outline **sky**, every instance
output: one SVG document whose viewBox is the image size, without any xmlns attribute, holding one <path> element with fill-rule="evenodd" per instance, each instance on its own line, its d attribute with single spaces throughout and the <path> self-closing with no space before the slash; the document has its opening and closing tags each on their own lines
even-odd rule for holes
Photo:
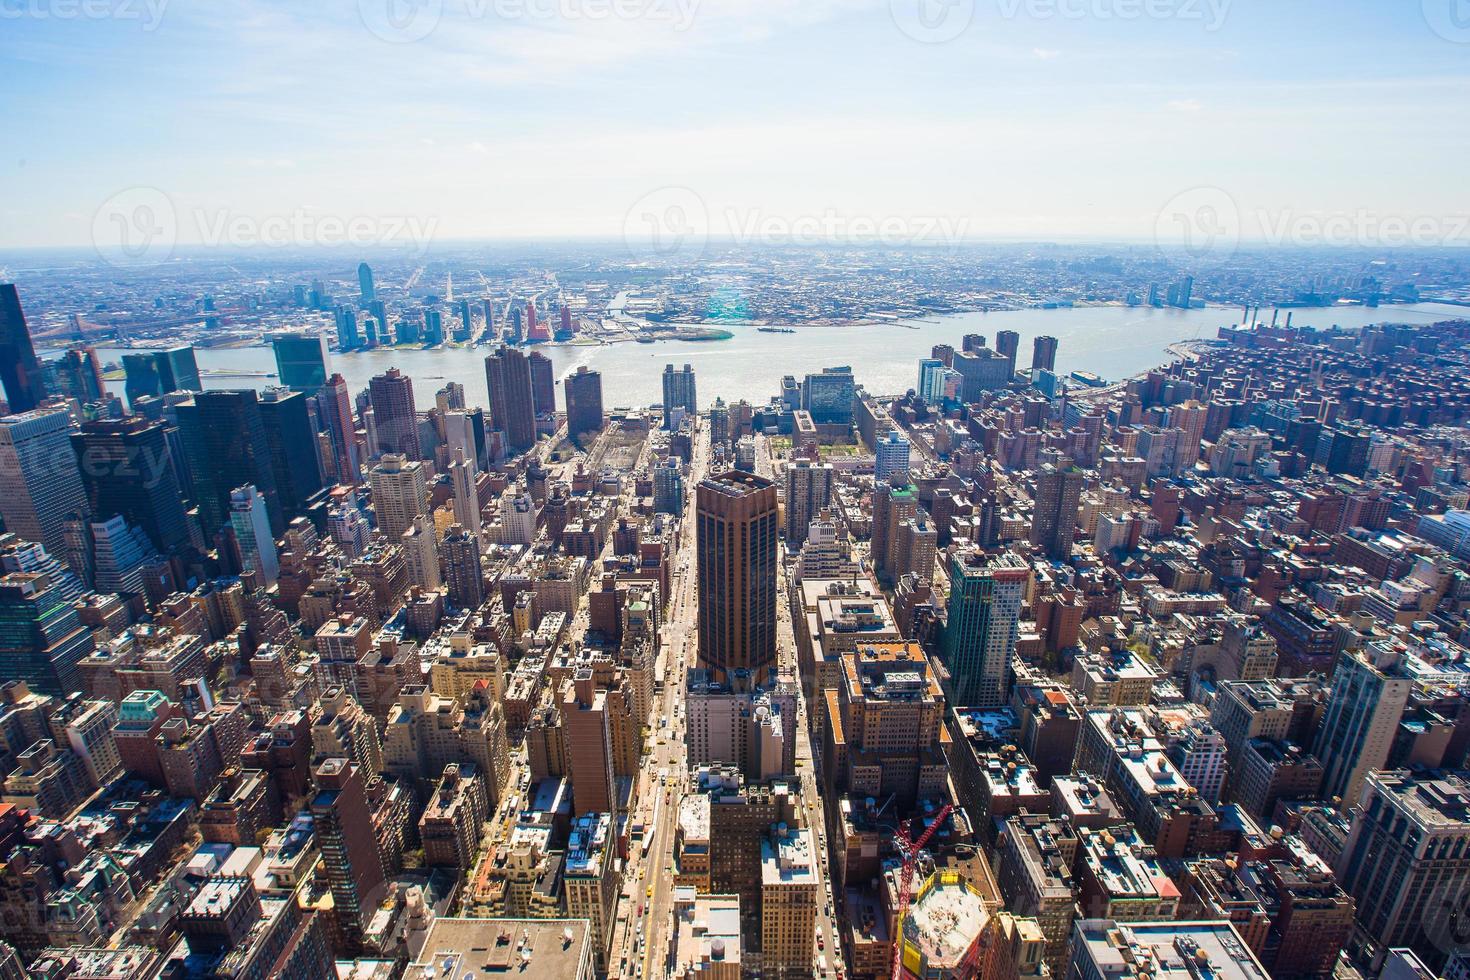
<svg viewBox="0 0 1470 980">
<path fill-rule="evenodd" d="M 0 0 L 0 119 L 0 247 L 134 245 L 158 234 L 171 245 L 390 244 L 428 240 L 638 236 L 684 227 L 738 239 L 916 239 L 1191 241 L 1191 231 L 1276 243 L 1470 244 L 1470 0 L 372 0 Z"/>
</svg>

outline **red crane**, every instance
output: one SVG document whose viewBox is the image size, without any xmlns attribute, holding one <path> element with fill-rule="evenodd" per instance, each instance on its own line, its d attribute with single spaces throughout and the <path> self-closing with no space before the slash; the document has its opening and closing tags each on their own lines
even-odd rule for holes
<svg viewBox="0 0 1470 980">
<path fill-rule="evenodd" d="M 916 841 L 912 840 L 906 823 L 897 830 L 895 843 L 902 861 L 897 873 L 898 898 L 894 922 L 892 969 L 891 974 L 892 980 L 901 980 L 903 919 L 907 913 L 912 895 L 912 880 L 917 856 L 952 810 L 952 805 L 946 804 L 939 812 L 937 816 Z"/>
</svg>

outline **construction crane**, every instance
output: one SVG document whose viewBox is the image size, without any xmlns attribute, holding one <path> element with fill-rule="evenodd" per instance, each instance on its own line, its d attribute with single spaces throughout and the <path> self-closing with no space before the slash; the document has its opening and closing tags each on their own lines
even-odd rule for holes
<svg viewBox="0 0 1470 980">
<path fill-rule="evenodd" d="M 912 882 L 917 856 L 952 810 L 952 805 L 946 803 L 933 821 L 916 841 L 911 839 L 906 823 L 897 830 L 895 841 L 901 860 L 897 875 L 897 901 L 894 932 L 892 938 L 893 950 L 891 980 L 902 980 L 902 950 L 903 920 L 907 913 L 912 894 Z"/>
</svg>

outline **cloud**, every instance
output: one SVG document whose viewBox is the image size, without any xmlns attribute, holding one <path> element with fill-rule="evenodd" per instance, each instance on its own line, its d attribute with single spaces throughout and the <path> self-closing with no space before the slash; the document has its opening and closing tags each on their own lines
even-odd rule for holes
<svg viewBox="0 0 1470 980">
<path fill-rule="evenodd" d="M 1203 108 L 1202 103 L 1195 99 L 1175 99 L 1167 102 L 1166 107 L 1169 111 L 1184 113 L 1195 113 L 1200 112 Z"/>
<path fill-rule="evenodd" d="M 1060 56 L 1061 52 L 1056 49 L 1050 49 L 1037 47 L 1032 50 L 1033 55 L 1036 59 L 1046 61 L 1054 60 Z"/>
</svg>

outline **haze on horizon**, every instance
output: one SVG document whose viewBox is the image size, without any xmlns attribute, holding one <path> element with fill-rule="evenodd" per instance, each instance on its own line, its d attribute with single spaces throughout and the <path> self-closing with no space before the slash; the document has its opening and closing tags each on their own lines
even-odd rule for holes
<svg viewBox="0 0 1470 980">
<path fill-rule="evenodd" d="M 1265 3 L 1258 0 L 401 0 L 345 0 L 309 5 L 260 0 L 192 3 L 176 0 L 2 0 L 0 55 L 7 80 L 0 102 L 7 125 L 0 247 L 96 245 L 114 221 L 169 212 L 177 245 L 270 243 L 273 228 L 294 244 L 331 243 L 322 228 L 360 229 L 391 243 L 388 221 L 442 239 L 623 238 L 649 214 L 675 214 L 712 238 L 858 240 L 871 231 L 938 240 L 1156 240 L 1178 211 L 1229 221 L 1241 241 L 1309 244 L 1470 245 L 1470 187 L 1463 178 L 1470 138 L 1470 25 L 1458 0 Z"/>
</svg>

